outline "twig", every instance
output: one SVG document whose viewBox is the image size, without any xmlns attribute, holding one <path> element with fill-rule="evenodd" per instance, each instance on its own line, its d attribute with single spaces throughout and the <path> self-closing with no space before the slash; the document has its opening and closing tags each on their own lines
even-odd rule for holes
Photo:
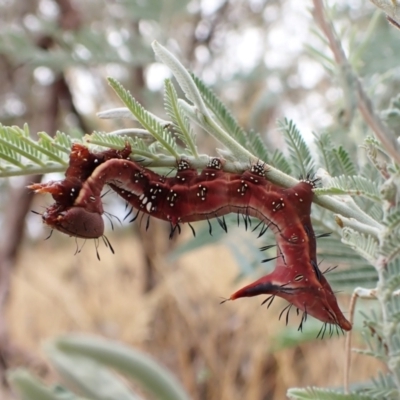
<svg viewBox="0 0 400 400">
<path fill-rule="evenodd" d="M 367 289 L 359 287 L 354 289 L 351 299 L 349 309 L 350 318 L 350 322 L 354 327 L 354 314 L 356 303 L 358 298 L 367 299 L 377 299 L 376 295 L 377 289 Z M 349 331 L 346 337 L 345 346 L 345 354 L 344 377 L 344 393 L 347 394 L 349 393 L 349 380 L 350 376 L 351 354 L 351 345 L 352 333 L 353 332 Z"/>
<path fill-rule="evenodd" d="M 376 136 L 380 141 L 389 154 L 396 162 L 400 164 L 400 150 L 397 141 L 389 129 L 383 123 L 376 113 L 373 107 L 372 102 L 366 93 L 359 79 L 352 69 L 343 50 L 342 46 L 332 25 L 325 15 L 324 11 L 323 0 L 313 0 L 314 7 L 313 12 L 314 19 L 318 24 L 328 40 L 329 45 L 333 53 L 336 63 L 344 70 L 349 72 L 355 84 L 354 86 L 357 92 L 358 104 L 358 108 L 364 119 L 368 125 L 374 132 Z"/>
</svg>

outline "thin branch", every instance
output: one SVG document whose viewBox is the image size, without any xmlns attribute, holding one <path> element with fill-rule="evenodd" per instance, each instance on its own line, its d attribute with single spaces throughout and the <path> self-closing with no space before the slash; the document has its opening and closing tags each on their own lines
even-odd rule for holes
<svg viewBox="0 0 400 400">
<path fill-rule="evenodd" d="M 400 151 L 399 146 L 392 132 L 386 127 L 377 114 L 374 109 L 372 102 L 366 93 L 360 81 L 349 63 L 333 26 L 326 16 L 324 10 L 323 0 L 313 0 L 314 7 L 313 12 L 314 18 L 327 38 L 336 62 L 343 70 L 348 71 L 354 81 L 358 99 L 358 108 L 364 119 L 368 125 L 374 132 L 376 136 L 380 141 L 389 154 L 396 162 L 400 164 Z"/>
<path fill-rule="evenodd" d="M 353 326 L 354 322 L 354 315 L 356 303 L 358 298 L 367 299 L 377 299 L 377 289 L 368 289 L 360 287 L 356 287 L 353 292 L 351 297 L 349 309 L 350 321 Z M 350 376 L 351 356 L 351 345 L 352 333 L 351 331 L 346 335 L 345 346 L 345 351 L 344 374 L 344 393 L 349 395 L 349 380 Z"/>
</svg>

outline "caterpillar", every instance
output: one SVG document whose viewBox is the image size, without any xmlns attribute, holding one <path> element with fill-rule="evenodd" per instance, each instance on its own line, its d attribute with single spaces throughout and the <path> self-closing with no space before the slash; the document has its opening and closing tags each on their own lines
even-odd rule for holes
<svg viewBox="0 0 400 400">
<path fill-rule="evenodd" d="M 95 239 L 101 237 L 104 232 L 104 224 L 102 216 L 104 212 L 100 196 L 93 198 L 87 198 L 83 199 L 80 206 L 76 206 L 77 199 L 81 192 L 82 187 L 86 181 L 97 167 L 112 159 L 127 159 L 131 152 L 129 145 L 120 151 L 111 149 L 95 154 L 91 153 L 88 148 L 79 144 L 73 144 L 71 149 L 69 166 L 65 174 L 65 179 L 61 181 L 53 181 L 46 183 L 33 184 L 27 187 L 38 193 L 50 193 L 55 201 L 53 205 L 49 206 L 42 215 L 43 222 L 52 228 L 72 236 L 85 239 Z"/>
<path fill-rule="evenodd" d="M 251 216 L 257 218 L 275 233 L 278 250 L 277 264 L 274 272 L 233 294 L 230 299 L 266 294 L 282 297 L 300 310 L 326 323 L 336 325 L 345 330 L 351 329 L 351 325 L 345 318 L 338 307 L 334 293 L 316 263 L 316 240 L 310 218 L 314 181 L 305 180 L 288 189 L 276 186 L 267 180 L 263 162 L 258 162 L 241 174 L 223 172 L 223 161 L 215 157 L 199 174 L 184 158 L 178 162 L 176 176 L 166 178 L 128 159 L 131 150 L 128 146 L 121 151 L 111 150 L 93 155 L 85 146 L 74 144 L 71 152 L 69 168 L 63 181 L 33 185 L 29 187 L 37 192 L 52 194 L 56 203 L 47 208 L 41 217 L 47 225 L 64 233 L 81 238 L 97 238 L 103 235 L 104 229 L 101 193 L 104 185 L 108 185 L 137 211 L 136 218 L 140 212 L 170 222 L 172 235 L 184 223 L 217 218 L 221 226 L 226 230 L 224 215 L 235 212 L 244 215 L 245 221 Z"/>
</svg>

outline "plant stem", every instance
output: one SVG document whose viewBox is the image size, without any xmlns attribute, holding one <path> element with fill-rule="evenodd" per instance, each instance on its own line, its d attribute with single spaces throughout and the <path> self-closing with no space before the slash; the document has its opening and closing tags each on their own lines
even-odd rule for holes
<svg viewBox="0 0 400 400">
<path fill-rule="evenodd" d="M 367 95 L 360 81 L 349 63 L 334 29 L 331 23 L 326 17 L 324 10 L 323 0 L 313 0 L 314 7 L 313 14 L 314 18 L 327 38 L 330 47 L 333 53 L 336 62 L 342 71 L 347 71 L 351 77 L 357 94 L 358 102 L 357 106 L 365 121 L 373 131 L 388 153 L 396 162 L 400 164 L 400 151 L 399 146 L 393 134 L 381 120 L 374 109 L 371 99 Z"/>
</svg>

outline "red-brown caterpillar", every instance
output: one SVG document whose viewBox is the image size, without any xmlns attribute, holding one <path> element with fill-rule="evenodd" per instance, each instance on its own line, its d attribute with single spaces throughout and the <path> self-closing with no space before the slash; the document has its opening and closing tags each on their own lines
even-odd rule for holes
<svg viewBox="0 0 400 400">
<path fill-rule="evenodd" d="M 167 178 L 126 159 L 130 152 L 128 148 L 120 152 L 111 150 L 94 156 L 82 145 L 74 145 L 65 181 L 34 185 L 30 187 L 38 192 L 50 192 L 56 201 L 43 215 L 43 221 L 53 228 L 74 236 L 85 238 L 96 238 L 102 236 L 104 227 L 101 219 L 103 208 L 100 196 L 103 187 L 107 184 L 139 212 L 170 222 L 173 231 L 182 223 L 221 217 L 232 212 L 242 213 L 246 218 L 250 216 L 258 218 L 271 228 L 276 237 L 279 258 L 274 272 L 235 293 L 231 299 L 262 294 L 269 294 L 283 297 L 300 310 L 317 318 L 326 323 L 335 324 L 346 330 L 352 328 L 341 312 L 331 288 L 317 266 L 315 237 L 310 220 L 311 205 L 313 196 L 313 184 L 309 181 L 304 181 L 289 189 L 280 188 L 266 179 L 263 163 L 256 164 L 242 174 L 224 173 L 220 159 L 213 159 L 199 175 L 186 160 L 181 160 L 178 164 L 176 176 Z"/>
<path fill-rule="evenodd" d="M 34 184 L 28 187 L 34 190 L 38 193 L 49 193 L 53 196 L 55 203 L 47 208 L 42 215 L 43 222 L 53 228 L 71 236 L 88 239 L 95 239 L 101 237 L 104 232 L 104 224 L 102 216 L 103 212 L 103 207 L 100 196 L 82 199 L 80 207 L 76 205 L 77 199 L 81 194 L 82 187 L 89 177 L 98 166 L 111 159 L 127 159 L 131 152 L 130 146 L 121 151 L 113 150 L 109 150 L 96 154 L 90 153 L 88 148 L 78 144 L 73 144 L 70 155 L 70 163 L 65 175 L 65 179 L 61 181 L 50 182 L 43 184 Z"/>
</svg>

